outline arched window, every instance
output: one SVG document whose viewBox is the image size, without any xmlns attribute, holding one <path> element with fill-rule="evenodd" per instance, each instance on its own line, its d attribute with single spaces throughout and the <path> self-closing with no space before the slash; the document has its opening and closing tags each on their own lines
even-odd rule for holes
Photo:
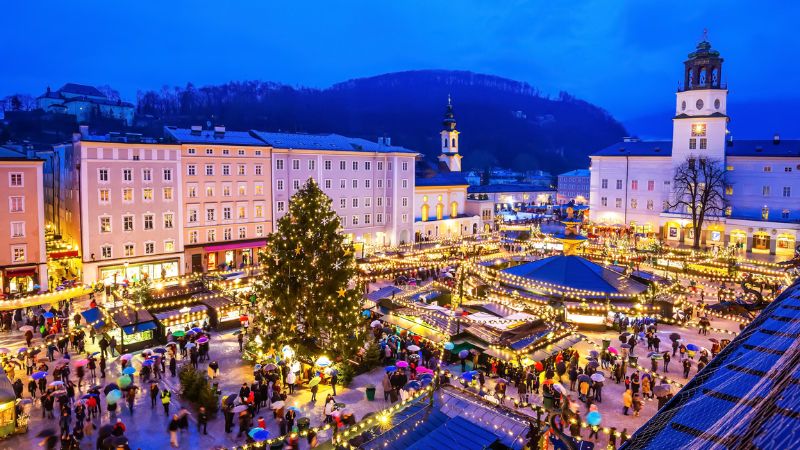
<svg viewBox="0 0 800 450">
<path fill-rule="evenodd" d="M 707 72 L 706 68 L 702 68 L 699 75 L 699 85 L 702 86 L 706 84 L 707 76 Z"/>
<path fill-rule="evenodd" d="M 445 136 L 443 139 L 443 145 L 444 147 L 448 147 L 448 140 Z"/>
<path fill-rule="evenodd" d="M 438 220 L 442 220 L 443 218 L 443 205 L 442 203 L 438 203 L 436 207 L 436 219 Z"/>
<path fill-rule="evenodd" d="M 714 68 L 712 72 L 712 85 L 714 86 L 718 86 L 719 84 L 719 70 L 718 68 Z"/>
<path fill-rule="evenodd" d="M 456 139 L 454 138 L 452 138 L 451 147 L 455 148 L 456 146 Z"/>
<path fill-rule="evenodd" d="M 458 215 L 458 203 L 454 201 L 451 204 L 450 218 L 456 218 Z"/>
<path fill-rule="evenodd" d="M 429 219 L 429 206 L 428 204 L 424 204 L 422 205 L 421 214 L 421 220 L 424 221 L 428 221 Z"/>
<path fill-rule="evenodd" d="M 689 69 L 688 74 L 688 84 L 687 88 L 689 88 L 693 86 L 693 82 L 694 82 L 693 78 L 694 74 L 694 70 L 693 69 Z"/>
</svg>

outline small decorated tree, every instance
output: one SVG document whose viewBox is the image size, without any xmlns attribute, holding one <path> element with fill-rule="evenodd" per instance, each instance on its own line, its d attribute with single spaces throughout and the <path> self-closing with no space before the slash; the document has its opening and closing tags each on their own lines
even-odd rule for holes
<svg viewBox="0 0 800 450">
<path fill-rule="evenodd" d="M 350 285 L 357 273 L 353 251 L 340 232 L 340 218 L 331 210 L 331 201 L 313 180 L 309 180 L 291 199 L 288 213 L 277 221 L 277 231 L 268 237 L 266 249 L 259 257 L 264 269 L 253 287 L 256 297 L 248 349 L 256 358 L 274 354 L 288 344 L 300 356 L 312 359 L 324 354 L 332 359 L 349 357 L 362 343 L 361 300 L 359 290 Z"/>
</svg>

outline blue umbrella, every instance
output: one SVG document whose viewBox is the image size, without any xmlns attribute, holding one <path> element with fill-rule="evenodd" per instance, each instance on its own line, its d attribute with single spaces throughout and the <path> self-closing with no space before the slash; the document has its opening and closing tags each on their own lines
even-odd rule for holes
<svg viewBox="0 0 800 450">
<path fill-rule="evenodd" d="M 144 366 L 152 366 L 154 362 L 153 360 L 149 359 L 147 360 L 146 360 L 141 364 Z"/>
<path fill-rule="evenodd" d="M 692 351 L 698 351 L 699 349 L 699 347 L 697 345 L 693 344 L 689 344 L 686 346 L 687 350 Z"/>
<path fill-rule="evenodd" d="M 409 390 L 417 390 L 421 389 L 422 385 L 417 381 L 409 381 L 404 387 L 404 389 Z"/>
<path fill-rule="evenodd" d="M 43 314 L 43 317 L 49 319 L 54 317 L 54 315 L 53 313 L 48 311 Z"/>
<path fill-rule="evenodd" d="M 418 380 L 422 381 L 427 379 L 428 380 L 432 380 L 433 378 L 433 374 L 427 373 L 426 373 L 418 376 Z"/>
<path fill-rule="evenodd" d="M 47 377 L 48 373 L 44 371 L 41 371 L 33 373 L 31 377 L 35 380 L 37 380 L 42 379 Z"/>
<path fill-rule="evenodd" d="M 190 330 L 193 331 L 196 333 L 202 333 L 204 332 L 202 328 L 198 327 L 195 327 Z"/>
<path fill-rule="evenodd" d="M 470 371 L 462 374 L 461 377 L 468 381 L 471 381 L 476 374 L 477 376 L 477 371 Z"/>
<path fill-rule="evenodd" d="M 444 349 L 449 351 L 453 349 L 455 347 L 454 343 L 450 342 L 448 342 L 444 344 Z"/>
<path fill-rule="evenodd" d="M 124 369 L 123 369 L 122 373 L 126 375 L 131 375 L 135 373 L 136 371 L 135 367 L 129 366 Z"/>
<path fill-rule="evenodd" d="M 396 366 L 392 366 L 387 366 L 385 369 L 386 372 L 393 372 L 397 370 Z"/>
<path fill-rule="evenodd" d="M 269 432 L 262 428 L 257 427 L 250 430 L 248 434 L 254 441 L 259 442 L 266 441 L 269 437 Z"/>
<path fill-rule="evenodd" d="M 586 418 L 588 425 L 597 426 L 601 423 L 601 414 L 597 411 L 592 411 L 587 414 Z"/>
<path fill-rule="evenodd" d="M 160 347 L 158 348 L 153 349 L 153 352 L 156 353 L 163 354 L 167 352 L 166 348 Z"/>
</svg>

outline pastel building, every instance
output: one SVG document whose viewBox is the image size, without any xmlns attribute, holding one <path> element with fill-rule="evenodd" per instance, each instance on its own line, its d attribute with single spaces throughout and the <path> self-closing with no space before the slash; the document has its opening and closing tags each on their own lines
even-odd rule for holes
<svg viewBox="0 0 800 450">
<path fill-rule="evenodd" d="M 0 216 L 0 289 L 4 296 L 25 294 L 29 292 L 48 289 L 47 259 L 44 234 L 45 226 L 45 215 L 43 181 L 43 169 L 44 161 L 21 157 L 0 147 L 0 195 L 4 200 L 3 212 Z"/>
<path fill-rule="evenodd" d="M 252 131 L 253 136 L 261 140 L 272 149 L 271 207 L 276 221 L 287 213 L 290 199 L 310 178 L 314 179 L 325 193 L 332 199 L 332 208 L 339 215 L 343 227 L 342 232 L 355 243 L 378 247 L 410 242 L 413 230 L 414 174 L 414 164 L 417 153 L 399 146 L 393 146 L 388 138 L 377 142 L 333 134 L 305 134 Z"/>
<path fill-rule="evenodd" d="M 572 201 L 579 205 L 589 204 L 590 178 L 590 169 L 578 169 L 563 173 L 558 175 L 556 203 L 560 205 L 568 203 Z"/>
<path fill-rule="evenodd" d="M 800 140 L 784 140 L 777 134 L 767 140 L 734 140 L 728 129 L 730 118 L 727 114 L 727 86 L 722 80 L 723 57 L 706 41 L 702 41 L 684 63 L 683 84 L 676 94 L 675 114 L 673 118 L 673 137 L 671 141 L 643 141 L 628 139 L 594 153 L 591 157 L 590 205 L 592 221 L 599 224 L 626 224 L 639 232 L 656 234 L 666 241 L 676 243 L 690 243 L 696 233 L 700 233 L 701 245 L 718 246 L 735 244 L 747 252 L 793 255 L 800 233 Z M 667 203 L 673 195 L 674 168 L 688 160 L 704 158 L 722 165 L 726 171 L 725 198 L 728 204 L 725 213 L 707 217 L 703 230 L 694 230 L 688 213 L 667 208 Z"/>
<path fill-rule="evenodd" d="M 185 272 L 201 272 L 226 267 L 241 267 L 258 262 L 258 252 L 266 245 L 265 236 L 273 230 L 273 217 L 271 205 L 271 149 L 252 132 L 227 130 L 222 125 L 208 131 L 196 126 L 189 129 L 166 127 L 164 133 L 167 141 L 179 144 L 181 149 L 181 170 L 184 183 L 182 202 L 184 248 L 186 261 Z"/>
<path fill-rule="evenodd" d="M 184 236 L 182 231 L 183 215 L 183 184 L 180 145 L 162 143 L 136 135 L 122 135 L 92 136 L 87 134 L 82 136 L 72 145 L 80 160 L 80 220 L 83 273 L 84 283 L 99 281 L 112 283 L 140 279 L 146 274 L 152 279 L 179 275 L 184 272 Z"/>
<path fill-rule="evenodd" d="M 449 98 L 440 133 L 441 151 L 436 164 L 432 164 L 420 158 L 417 163 L 415 171 L 414 208 L 414 233 L 416 241 L 451 236 L 469 235 L 481 232 L 481 217 L 473 211 L 467 212 L 466 206 L 468 182 L 461 170 L 463 157 L 459 152 L 459 132 L 456 127 L 452 103 Z"/>
</svg>

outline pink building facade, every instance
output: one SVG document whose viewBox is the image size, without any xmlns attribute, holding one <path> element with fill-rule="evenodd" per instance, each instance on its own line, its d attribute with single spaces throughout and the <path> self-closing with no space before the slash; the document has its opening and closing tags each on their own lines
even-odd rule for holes
<svg viewBox="0 0 800 450">
<path fill-rule="evenodd" d="M 124 280 L 137 281 L 146 275 L 153 280 L 183 274 L 184 263 L 182 223 L 183 182 L 180 161 L 180 146 L 144 141 L 140 138 L 83 136 L 73 147 L 80 156 L 81 234 L 84 282 L 120 283 Z"/>
<path fill-rule="evenodd" d="M 44 194 L 43 187 L 43 161 L 20 158 L 0 158 L 0 195 L 4 200 L 4 212 L 0 217 L 0 285 L 4 296 L 25 294 L 31 291 L 48 290 L 47 258 L 45 242 Z"/>
<path fill-rule="evenodd" d="M 271 149 L 262 141 L 249 132 L 229 131 L 222 127 L 206 130 L 196 127 L 189 129 L 166 127 L 165 134 L 170 142 L 179 143 L 181 151 L 181 169 L 184 182 L 183 201 L 185 265 L 184 272 L 202 272 L 223 268 L 243 268 L 258 263 L 258 253 L 266 243 L 265 237 L 273 228 L 270 194 L 271 166 Z"/>
</svg>

